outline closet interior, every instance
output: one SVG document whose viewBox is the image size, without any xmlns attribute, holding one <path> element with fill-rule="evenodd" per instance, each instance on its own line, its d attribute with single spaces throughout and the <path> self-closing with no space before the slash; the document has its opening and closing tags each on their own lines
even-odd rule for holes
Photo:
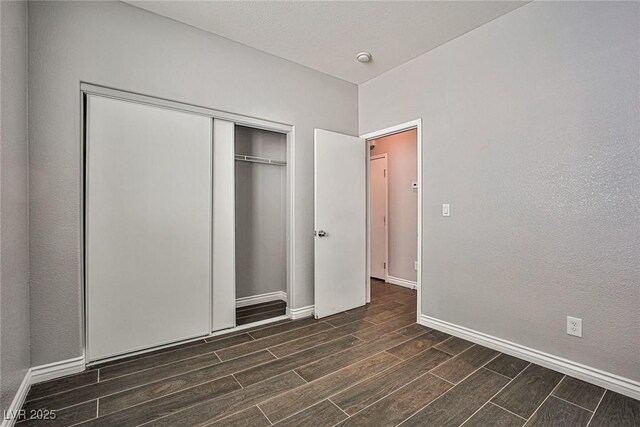
<svg viewBox="0 0 640 427">
<path fill-rule="evenodd" d="M 286 164 L 286 134 L 236 125 L 235 130 L 235 199 L 236 271 L 236 324 L 241 325 L 285 315 L 287 300 L 286 276 L 287 270 L 286 247 L 286 187 L 287 183 Z"/>
</svg>

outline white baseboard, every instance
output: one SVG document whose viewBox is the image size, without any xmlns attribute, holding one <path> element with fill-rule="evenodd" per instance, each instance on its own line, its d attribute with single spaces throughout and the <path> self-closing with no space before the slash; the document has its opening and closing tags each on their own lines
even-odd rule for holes
<svg viewBox="0 0 640 427">
<path fill-rule="evenodd" d="M 582 380 L 611 390 L 635 399 L 640 399 L 640 382 L 626 378 L 550 354 L 464 327 L 421 314 L 419 323 L 423 325 L 467 340 L 522 359 Z"/>
<path fill-rule="evenodd" d="M 314 314 L 314 305 L 309 305 L 311 306 L 302 307 L 297 309 L 293 309 L 287 308 L 287 314 L 292 320 L 313 316 Z"/>
<path fill-rule="evenodd" d="M 267 293 L 246 297 L 236 299 L 236 308 L 241 307 L 268 302 L 281 300 L 287 302 L 287 293 L 282 291 L 273 292 Z"/>
<path fill-rule="evenodd" d="M 31 384 L 34 384 L 84 371 L 85 369 L 85 356 L 83 355 L 75 358 L 52 363 L 31 368 Z"/>
<path fill-rule="evenodd" d="M 388 283 L 392 284 L 409 288 L 415 290 L 417 289 L 417 285 L 416 282 L 404 279 L 391 276 L 387 276 L 386 281 Z"/>
<path fill-rule="evenodd" d="M 32 375 L 32 370 L 28 369 L 10 405 L 3 413 L 1 427 L 12 427 L 15 425 L 18 412 L 22 407 L 25 401 L 30 388 Z"/>
</svg>

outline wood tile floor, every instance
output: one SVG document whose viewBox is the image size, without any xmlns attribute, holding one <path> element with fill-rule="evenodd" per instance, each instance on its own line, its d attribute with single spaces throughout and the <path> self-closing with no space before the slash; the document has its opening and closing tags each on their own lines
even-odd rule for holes
<svg viewBox="0 0 640 427">
<path fill-rule="evenodd" d="M 236 308 L 236 321 L 237 325 L 243 325 L 280 316 L 285 315 L 286 313 L 286 302 L 282 301 L 273 301 L 269 302 Z"/>
<path fill-rule="evenodd" d="M 322 426 L 345 425 L 388 426 L 640 426 L 640 402 L 530 363 L 415 324 L 416 293 L 408 289 L 376 282 L 372 286 L 371 305 L 320 320 L 308 319 L 265 325 L 95 367 L 85 372 L 32 386 L 24 409 L 28 411 L 42 409 L 55 410 L 58 418 L 48 421 L 24 420 L 17 425 L 166 426 L 270 426 Z"/>
</svg>

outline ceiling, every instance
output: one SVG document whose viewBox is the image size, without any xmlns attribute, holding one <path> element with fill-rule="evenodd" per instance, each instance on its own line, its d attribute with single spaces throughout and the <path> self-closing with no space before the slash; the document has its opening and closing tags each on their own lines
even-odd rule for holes
<svg viewBox="0 0 640 427">
<path fill-rule="evenodd" d="M 138 7 L 173 19 L 356 84 L 362 83 L 527 3 L 507 1 L 132 1 L 125 1 Z M 368 64 L 359 63 L 354 57 L 361 51 L 370 51 L 374 59 Z"/>
</svg>

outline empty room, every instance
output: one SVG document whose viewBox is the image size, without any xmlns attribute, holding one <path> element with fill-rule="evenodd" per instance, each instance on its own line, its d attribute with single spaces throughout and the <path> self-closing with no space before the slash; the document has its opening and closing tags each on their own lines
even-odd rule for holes
<svg viewBox="0 0 640 427">
<path fill-rule="evenodd" d="M 57 426 L 499 426 L 640 427 L 640 1 L 187 1 L 56 1 L 0 0 L 0 427 Z"/>
</svg>

